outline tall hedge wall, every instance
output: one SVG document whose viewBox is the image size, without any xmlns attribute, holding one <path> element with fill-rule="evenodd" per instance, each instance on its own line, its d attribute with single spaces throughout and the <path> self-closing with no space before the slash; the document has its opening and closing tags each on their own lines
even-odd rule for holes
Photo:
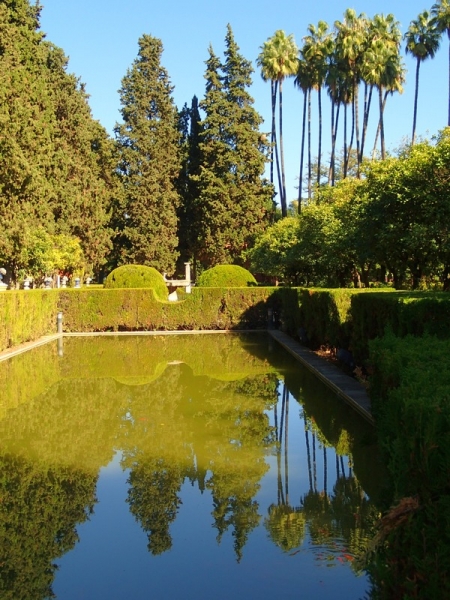
<svg viewBox="0 0 450 600">
<path fill-rule="evenodd" d="M 0 351 L 27 341 L 34 340 L 44 335 L 56 332 L 56 317 L 58 310 L 59 293 L 55 290 L 31 290 L 27 291 L 5 291 L 0 293 Z"/>
<path fill-rule="evenodd" d="M 161 302 L 156 299 L 152 289 L 98 289 L 92 290 L 85 288 L 80 290 L 65 290 L 60 292 L 60 307 L 64 316 L 64 330 L 70 332 L 76 331 L 167 330 L 261 329 L 267 327 L 267 311 L 271 306 L 276 315 L 280 313 L 282 306 L 281 292 L 275 288 L 194 288 L 192 294 L 185 294 L 182 302 Z"/>
</svg>

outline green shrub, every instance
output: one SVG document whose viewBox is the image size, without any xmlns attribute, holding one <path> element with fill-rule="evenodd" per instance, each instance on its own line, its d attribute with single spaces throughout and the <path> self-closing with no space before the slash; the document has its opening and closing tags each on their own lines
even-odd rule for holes
<svg viewBox="0 0 450 600">
<path fill-rule="evenodd" d="M 450 598 L 450 531 L 449 522 L 450 500 L 450 368 L 449 360 L 450 342 L 427 334 L 422 338 L 410 335 L 400 338 L 388 330 L 386 335 L 370 342 L 370 356 L 374 369 L 370 384 L 370 394 L 377 425 L 378 437 L 388 470 L 392 496 L 386 500 L 393 507 L 384 521 L 371 570 L 383 584 L 384 592 L 383 598 Z"/>
<path fill-rule="evenodd" d="M 237 265 L 218 265 L 203 272 L 196 281 L 196 287 L 244 287 L 258 285 L 253 275 L 247 270 Z"/>
<path fill-rule="evenodd" d="M 166 284 L 163 277 L 155 268 L 141 265 L 124 265 L 113 270 L 106 279 L 104 286 L 106 288 L 153 288 L 156 296 L 159 300 L 167 300 L 168 292 Z"/>
</svg>

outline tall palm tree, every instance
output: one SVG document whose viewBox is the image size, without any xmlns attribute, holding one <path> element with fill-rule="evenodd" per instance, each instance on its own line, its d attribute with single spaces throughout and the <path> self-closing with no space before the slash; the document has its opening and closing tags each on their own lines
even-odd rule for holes
<svg viewBox="0 0 450 600">
<path fill-rule="evenodd" d="M 414 106 L 412 136 L 411 144 L 413 145 L 415 141 L 417 114 L 417 107 L 419 84 L 419 72 L 421 63 L 428 58 L 434 58 L 440 43 L 440 33 L 437 29 L 428 11 L 423 11 L 416 20 L 412 20 L 408 29 L 404 37 L 406 44 L 406 54 L 410 54 L 417 60 L 416 69 Z"/>
<path fill-rule="evenodd" d="M 272 109 L 274 115 L 277 90 L 278 88 L 279 118 L 279 140 L 274 135 L 275 129 L 273 120 L 272 134 L 274 137 L 275 150 L 279 149 L 280 162 L 277 166 L 279 178 L 279 188 L 281 208 L 283 216 L 287 216 L 287 206 L 284 161 L 283 138 L 283 119 L 282 104 L 283 82 L 286 77 L 294 76 L 297 72 L 298 58 L 298 49 L 292 34 L 288 35 L 282 30 L 277 30 L 274 35 L 265 42 L 257 59 L 257 63 L 261 68 L 262 79 L 269 80 L 273 83 L 272 92 Z"/>
<path fill-rule="evenodd" d="M 437 30 L 441 33 L 447 32 L 449 42 L 448 53 L 448 84 L 449 88 L 448 103 L 448 121 L 447 125 L 450 126 L 450 0 L 440 0 L 432 6 L 431 11 L 433 18 L 433 22 Z"/>
<path fill-rule="evenodd" d="M 297 73 L 294 84 L 301 89 L 304 95 L 303 110 L 301 143 L 300 162 L 299 175 L 298 198 L 298 213 L 301 214 L 302 204 L 303 180 L 304 150 L 307 106 L 310 106 L 311 82 L 311 76 L 308 62 L 301 57 L 300 58 Z"/>
<path fill-rule="evenodd" d="M 363 13 L 358 16 L 353 9 L 347 9 L 344 14 L 344 21 L 335 21 L 336 37 L 336 44 L 341 61 L 346 65 L 346 71 L 352 83 L 352 132 L 356 131 L 356 145 L 358 160 L 358 173 L 359 175 L 360 157 L 360 140 L 359 117 L 359 85 L 361 81 L 361 71 L 363 58 L 367 43 L 367 35 L 368 25 L 367 18 Z M 352 140 L 348 152 L 349 155 L 351 150 Z"/>
<path fill-rule="evenodd" d="M 365 53 L 362 69 L 363 77 L 371 89 L 377 88 L 379 104 L 379 128 L 381 136 L 381 158 L 385 158 L 384 124 L 383 117 L 385 103 L 383 99 L 383 89 L 392 91 L 396 90 L 401 91 L 401 87 L 397 85 L 403 71 L 400 56 L 400 49 L 401 35 L 398 23 L 392 14 L 385 15 L 375 15 L 369 26 L 369 45 Z M 368 106 L 364 121 L 363 140 L 361 146 L 361 161 L 363 156 L 364 142 L 368 118 Z"/>
<path fill-rule="evenodd" d="M 328 31 L 328 24 L 323 21 L 319 21 L 317 27 L 310 24 L 308 27 L 308 35 L 303 38 L 304 44 L 301 53 L 304 59 L 310 65 L 312 76 L 311 81 L 313 89 L 317 90 L 318 94 L 319 135 L 318 140 L 317 181 L 318 186 L 320 183 L 321 161 L 322 145 L 322 110 L 321 91 L 325 82 L 330 58 L 333 48 L 333 40 L 331 35 Z"/>
</svg>

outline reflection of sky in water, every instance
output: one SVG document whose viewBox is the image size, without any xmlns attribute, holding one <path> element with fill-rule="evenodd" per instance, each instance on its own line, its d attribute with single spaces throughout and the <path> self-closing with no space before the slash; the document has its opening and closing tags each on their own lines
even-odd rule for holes
<svg viewBox="0 0 450 600">
<path fill-rule="evenodd" d="M 213 348 L 183 347 L 184 361 L 175 360 L 176 353 L 160 344 L 158 360 L 171 359 L 159 377 L 147 378 L 144 385 L 126 386 L 127 371 L 122 370 L 113 382 L 116 416 L 109 420 L 116 429 L 112 434 L 98 428 L 106 441 L 116 440 L 114 449 L 99 450 L 102 440 L 91 441 L 101 457 L 113 456 L 108 465 L 100 468 L 96 491 L 98 500 L 88 521 L 76 527 L 80 540 L 71 551 L 53 560 L 59 565 L 52 588 L 60 600 L 90 599 L 205 598 L 356 598 L 362 598 L 369 587 L 365 576 L 355 576 L 345 555 L 350 556 L 338 530 L 333 543 L 327 531 L 322 545 L 310 536 L 310 523 L 306 524 L 302 543 L 284 552 L 270 538 L 266 524 L 270 506 L 282 502 L 299 511 L 312 482 L 319 497 L 325 489 L 331 497 L 336 479 L 336 454 L 333 447 L 323 448 L 316 435 L 314 466 L 312 431 L 308 431 L 310 458 L 309 471 L 303 412 L 317 406 L 304 396 L 309 388 L 316 389 L 314 380 L 280 348 L 276 355 L 276 371 L 284 376 L 278 385 L 277 424 L 281 426 L 283 380 L 289 388 L 288 448 L 288 479 L 285 470 L 285 444 L 286 418 L 283 422 L 283 437 L 278 459 L 274 447 L 266 449 L 260 444 L 249 450 L 249 440 L 254 438 L 252 410 L 261 412 L 262 401 L 268 402 L 262 365 L 267 364 L 267 345 L 250 356 L 248 366 L 255 374 L 243 381 L 221 381 L 215 364 L 213 378 L 201 373 L 208 369 L 203 357 L 220 353 L 233 373 L 241 372 L 246 359 L 235 338 L 218 342 L 211 336 L 201 342 L 213 341 Z M 168 457 L 172 447 L 175 458 L 183 447 L 185 452 L 178 465 L 181 503 L 169 525 L 172 549 L 155 556 L 148 551 L 148 535 L 130 510 L 129 497 L 131 469 L 124 469 L 123 465 L 131 451 L 132 464 L 145 464 L 146 452 L 158 453 L 158 443 Z M 233 485 L 245 484 L 247 474 L 260 517 L 258 527 L 250 527 L 240 562 L 236 561 L 234 526 L 231 522 L 218 543 L 213 514 L 216 490 L 225 489 L 230 496 L 225 518 L 230 518 L 233 501 Z M 317 412 L 314 416 L 315 428 L 322 421 L 330 430 L 326 435 L 335 435 L 334 425 L 341 417 L 330 412 L 330 406 L 337 401 L 319 385 Z M 95 378 L 84 388 L 92 394 L 92 401 L 85 398 L 88 422 L 97 425 L 105 416 L 95 411 L 96 398 L 101 398 L 95 387 Z M 79 370 L 76 339 L 65 345 L 65 358 Z M 206 489 L 200 492 L 198 479 L 191 483 L 187 474 L 206 468 Z M 61 417 L 54 422 L 64 427 L 64 404 L 58 405 L 64 385 L 52 399 Z M 275 426 L 274 409 L 267 408 L 267 421 L 260 420 L 258 427 Z M 196 356 L 196 376 L 185 364 L 189 355 Z M 128 341 L 127 360 L 133 367 L 132 342 Z M 189 438 L 183 445 L 177 437 L 179 431 L 187 431 Z M 139 359 L 144 358 L 149 347 L 139 343 Z M 67 390 L 75 390 L 79 379 L 68 380 Z M 103 351 L 110 363 L 112 348 L 108 342 Z M 233 397 L 243 405 L 234 417 Z M 345 476 L 350 476 L 348 458 L 342 460 Z M 269 470 L 256 468 L 257 460 L 265 460 Z M 345 424 L 356 432 L 361 428 L 361 422 Z M 164 381 L 171 387 L 165 399 L 161 386 Z M 108 380 L 102 377 L 102 393 L 110 389 Z M 293 395 L 302 390 L 303 409 Z M 320 535 L 329 525 L 320 523 L 315 526 Z M 264 401 L 255 396 L 260 388 L 265 390 Z M 235 427 L 237 421 L 242 421 L 246 433 Z M 25 411 L 31 410 L 32 402 L 18 408 Z M 324 457 L 327 465 L 327 476 L 324 482 Z M 234 466 L 237 471 L 236 482 L 231 475 Z M 184 404 L 188 408 L 186 414 L 179 412 Z M 78 420 L 75 409 L 70 421 Z M 197 451 L 204 457 L 197 463 Z M 146 448 L 134 446 L 143 441 Z M 166 431 L 175 437 L 166 439 Z M 135 368 L 133 378 L 140 378 Z M 156 406 L 155 421 L 151 417 Z M 184 462 L 190 456 L 191 465 Z"/>
</svg>

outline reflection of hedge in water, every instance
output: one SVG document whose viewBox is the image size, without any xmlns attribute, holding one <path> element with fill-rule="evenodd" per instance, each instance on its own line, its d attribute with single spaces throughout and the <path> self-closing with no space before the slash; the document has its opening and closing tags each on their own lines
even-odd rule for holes
<svg viewBox="0 0 450 600">
<path fill-rule="evenodd" d="M 124 382 L 129 377 L 143 377 L 151 381 L 162 365 L 174 362 L 184 362 L 190 367 L 195 375 L 207 375 L 211 377 L 230 377 L 241 378 L 242 376 L 273 371 L 268 360 L 269 356 L 259 357 L 247 352 L 247 346 L 256 338 L 260 344 L 264 334 L 242 335 L 229 334 L 213 335 L 194 335 L 164 336 L 125 336 L 120 339 L 113 337 L 77 338 L 65 338 L 64 343 L 64 360 L 62 364 L 62 375 L 69 377 L 110 377 L 119 378 Z"/>
<path fill-rule="evenodd" d="M 0 471 L 3 475 L 0 479 L 0 597 L 4 600 L 39 600 L 53 596 L 51 588 L 56 568 L 54 561 L 75 546 L 78 540 L 76 526 L 88 518 L 96 501 L 95 494 L 96 478 L 94 474 L 80 470 L 43 463 L 39 464 L 5 454 L 0 454 Z"/>
<path fill-rule="evenodd" d="M 0 420 L 5 416 L 8 410 L 12 409 L 42 393 L 60 379 L 56 344 L 47 344 L 29 352 L 25 352 L 11 359 L 0 362 L 0 389 L 1 393 L 0 412 Z"/>
<path fill-rule="evenodd" d="M 73 380 L 58 382 L 49 390 L 33 400 L 20 406 L 15 410 L 10 410 L 0 424 L 0 447 L 10 452 L 44 464 L 48 462 L 53 464 L 75 466 L 95 472 L 101 467 L 109 463 L 113 456 L 115 445 L 120 434 L 121 418 L 126 414 L 127 398 L 122 386 L 111 380 Z"/>
</svg>

